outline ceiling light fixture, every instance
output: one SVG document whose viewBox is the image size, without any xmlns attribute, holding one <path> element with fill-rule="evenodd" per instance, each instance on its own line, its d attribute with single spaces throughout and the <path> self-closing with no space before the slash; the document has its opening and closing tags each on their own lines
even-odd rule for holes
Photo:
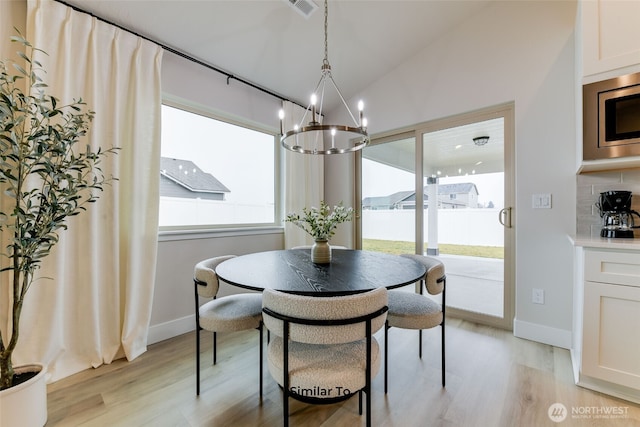
<svg viewBox="0 0 640 427">
<path fill-rule="evenodd" d="M 367 121 L 363 113 L 363 101 L 358 102 L 359 117 L 357 121 L 332 77 L 331 68 L 328 59 L 328 9 L 327 0 L 325 0 L 324 7 L 324 58 L 321 69 L 321 77 L 311 97 L 311 101 L 306 110 L 299 124 L 294 125 L 293 129 L 285 130 L 283 122 L 285 112 L 281 109 L 279 114 L 280 122 L 281 143 L 284 148 L 298 153 L 323 155 L 348 153 L 360 150 L 369 144 L 370 139 L 367 130 Z M 330 83 L 337 93 L 348 114 L 353 121 L 354 126 L 323 124 L 323 109 L 326 84 Z"/>
<path fill-rule="evenodd" d="M 489 136 L 479 136 L 481 137 L 477 137 L 473 138 L 474 143 L 478 146 L 482 146 L 486 144 L 489 140 Z"/>
</svg>

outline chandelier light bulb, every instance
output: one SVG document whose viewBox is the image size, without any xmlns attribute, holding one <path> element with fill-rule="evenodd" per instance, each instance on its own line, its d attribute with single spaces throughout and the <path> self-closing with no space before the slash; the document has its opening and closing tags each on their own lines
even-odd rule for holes
<svg viewBox="0 0 640 427">
<path fill-rule="evenodd" d="M 311 96 L 311 119 L 309 123 L 312 124 L 316 124 L 316 110 L 317 96 L 314 92 Z"/>
</svg>

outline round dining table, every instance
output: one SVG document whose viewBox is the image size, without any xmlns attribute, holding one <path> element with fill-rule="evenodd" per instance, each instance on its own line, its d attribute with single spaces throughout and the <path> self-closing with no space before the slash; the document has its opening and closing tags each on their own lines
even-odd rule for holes
<svg viewBox="0 0 640 427">
<path fill-rule="evenodd" d="M 304 295 L 333 296 L 353 294 L 383 287 L 391 289 L 414 283 L 423 278 L 426 272 L 425 266 L 411 259 L 395 255 L 369 251 L 342 249 L 332 249 L 332 261 L 327 264 L 315 264 L 311 261 L 310 249 L 290 249 L 253 253 L 232 258 L 219 264 L 215 270 L 220 279 L 232 285 L 256 291 L 272 289 Z"/>
</svg>

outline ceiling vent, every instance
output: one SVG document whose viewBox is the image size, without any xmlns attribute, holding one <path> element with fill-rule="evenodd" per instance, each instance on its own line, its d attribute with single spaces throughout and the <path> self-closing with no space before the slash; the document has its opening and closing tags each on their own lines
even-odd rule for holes
<svg viewBox="0 0 640 427">
<path fill-rule="evenodd" d="M 312 0 L 285 0 L 290 6 L 307 19 L 318 9 L 318 5 Z"/>
</svg>

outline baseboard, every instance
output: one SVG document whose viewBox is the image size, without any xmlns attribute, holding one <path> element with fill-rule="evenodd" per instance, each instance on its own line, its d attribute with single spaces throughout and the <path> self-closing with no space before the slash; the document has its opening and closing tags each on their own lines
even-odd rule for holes
<svg viewBox="0 0 640 427">
<path fill-rule="evenodd" d="M 572 365 L 572 369 L 575 383 L 578 384 L 580 380 L 580 371 L 581 355 L 581 351 L 575 350 L 577 349 L 572 348 L 571 350 L 570 348 L 570 354 Z"/>
<path fill-rule="evenodd" d="M 570 349 L 572 344 L 572 332 L 569 330 L 560 329 L 534 323 L 526 322 L 515 319 L 514 322 L 514 336 L 566 349 Z"/>
<path fill-rule="evenodd" d="M 190 315 L 185 317 L 173 320 L 172 321 L 150 326 L 146 344 L 149 345 L 195 330 L 195 315 Z"/>
<path fill-rule="evenodd" d="M 633 403 L 640 404 L 640 391 L 638 390 L 615 384 L 611 383 L 587 376 L 581 375 L 578 382 L 576 384 L 582 387 L 625 400 Z"/>
</svg>

